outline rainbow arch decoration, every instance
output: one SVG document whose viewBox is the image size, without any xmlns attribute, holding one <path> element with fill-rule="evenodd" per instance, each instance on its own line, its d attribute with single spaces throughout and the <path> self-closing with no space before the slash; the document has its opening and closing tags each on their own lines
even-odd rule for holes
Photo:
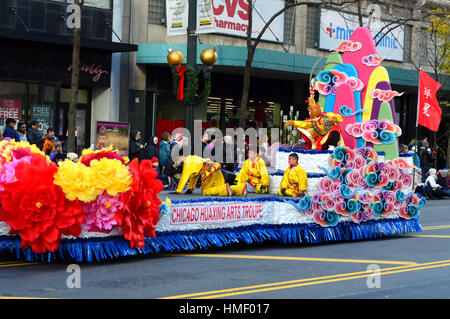
<svg viewBox="0 0 450 319">
<path fill-rule="evenodd" d="M 389 139 L 384 136 L 375 136 L 382 131 L 360 132 L 355 135 L 347 132 L 354 132 L 356 126 L 364 129 L 372 125 L 357 125 L 366 122 L 382 122 L 390 128 L 398 126 L 395 110 L 394 99 L 403 94 L 392 89 L 388 72 L 381 64 L 385 57 L 379 56 L 370 30 L 366 27 L 359 27 L 354 31 L 349 39 L 344 41 L 337 47 L 332 49 L 327 59 L 326 66 L 316 74 L 312 84 L 319 94 L 319 102 L 324 111 L 340 114 L 344 120 L 340 126 L 345 145 L 351 148 L 362 147 L 376 147 L 377 151 L 385 153 L 385 160 L 391 160 L 398 157 L 398 142 L 399 130 L 395 130 L 395 135 L 389 134 Z M 375 146 L 374 140 L 378 141 Z"/>
</svg>

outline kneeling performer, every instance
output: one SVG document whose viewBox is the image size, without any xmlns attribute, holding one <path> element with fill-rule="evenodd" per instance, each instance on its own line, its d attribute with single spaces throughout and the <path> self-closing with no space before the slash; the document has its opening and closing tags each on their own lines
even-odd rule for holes
<svg viewBox="0 0 450 319">
<path fill-rule="evenodd" d="M 305 171 L 298 163 L 298 155 L 295 153 L 291 153 L 288 159 L 290 167 L 286 169 L 281 182 L 280 188 L 277 192 L 278 196 L 289 196 L 291 197 L 304 196 L 307 188 L 307 175 Z"/>
<path fill-rule="evenodd" d="M 264 161 L 259 157 L 255 151 L 250 149 L 248 152 L 248 159 L 244 163 L 236 178 L 237 185 L 235 186 L 238 188 L 233 188 L 233 195 L 246 195 L 247 191 L 252 192 L 263 194 L 268 193 L 269 181 L 269 177 L 266 165 Z"/>
<path fill-rule="evenodd" d="M 201 178 L 201 193 L 205 196 L 232 196 L 233 192 L 232 189 L 237 186 L 229 186 L 225 181 L 222 173 L 220 170 L 221 164 L 193 155 L 189 155 L 184 160 L 182 173 L 175 193 L 181 194 L 186 184 L 189 182 L 187 189 L 186 194 L 192 193 L 196 185 L 199 178 Z"/>
</svg>

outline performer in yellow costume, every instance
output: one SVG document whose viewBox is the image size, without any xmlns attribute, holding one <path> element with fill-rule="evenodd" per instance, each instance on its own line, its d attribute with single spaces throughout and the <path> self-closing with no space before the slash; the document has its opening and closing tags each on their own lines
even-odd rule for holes
<svg viewBox="0 0 450 319">
<path fill-rule="evenodd" d="M 307 188 L 307 175 L 305 171 L 298 163 L 298 155 L 295 153 L 290 154 L 288 159 L 290 167 L 286 169 L 281 182 L 280 188 L 277 192 L 278 196 L 289 196 L 291 197 L 304 196 Z"/>
<path fill-rule="evenodd" d="M 186 194 L 192 193 L 196 185 L 199 178 L 201 178 L 201 193 L 205 196 L 232 196 L 233 192 L 232 189 L 237 187 L 235 186 L 229 186 L 225 181 L 222 173 L 220 170 L 221 164 L 194 155 L 191 155 L 184 158 L 183 170 L 175 193 L 181 194 L 186 184 L 189 182 L 187 189 Z"/>
<path fill-rule="evenodd" d="M 269 181 L 269 177 L 266 165 L 264 161 L 257 154 L 254 150 L 248 150 L 248 159 L 244 162 L 243 166 L 240 171 L 236 177 L 236 181 L 237 183 L 236 188 L 233 188 L 233 195 L 245 195 L 247 191 L 259 193 L 263 194 L 268 192 Z"/>
<path fill-rule="evenodd" d="M 319 104 L 315 101 L 313 96 L 308 99 L 309 104 L 308 109 L 310 117 L 304 121 L 284 120 L 285 125 L 290 125 L 296 127 L 300 132 L 306 144 L 305 149 L 310 149 L 323 150 L 332 149 L 337 146 L 344 146 L 344 142 L 338 123 L 342 122 L 343 120 L 341 115 L 323 111 Z"/>
</svg>

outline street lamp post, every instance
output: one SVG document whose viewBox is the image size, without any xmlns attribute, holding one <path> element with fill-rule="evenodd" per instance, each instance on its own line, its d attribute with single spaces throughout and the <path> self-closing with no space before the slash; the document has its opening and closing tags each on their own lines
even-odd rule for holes
<svg viewBox="0 0 450 319">
<path fill-rule="evenodd" d="M 187 64 L 195 69 L 197 64 L 197 46 L 196 23 L 196 18 L 197 0 L 189 0 L 188 11 L 187 43 Z M 191 154 L 193 154 L 194 147 L 193 138 L 195 133 L 194 130 L 194 115 L 195 105 L 192 101 L 188 101 L 185 105 L 185 127 L 189 132 L 191 136 L 190 144 L 191 148 Z M 187 83 L 188 87 L 191 84 Z"/>
<path fill-rule="evenodd" d="M 208 81 L 210 84 L 210 77 L 213 66 L 217 59 L 216 48 L 208 48 L 202 51 L 200 58 L 202 65 L 197 65 L 197 47 L 196 22 L 197 0 L 189 0 L 188 11 L 187 42 L 187 61 L 186 65 L 190 70 L 194 70 L 197 78 L 201 75 L 204 82 Z M 191 137 L 190 144 L 191 154 L 194 154 L 194 144 L 193 142 L 195 134 L 201 134 L 201 132 L 195 132 L 194 122 L 195 108 L 199 103 L 203 105 L 205 102 L 205 98 L 209 93 L 209 89 L 207 90 L 204 88 L 200 98 L 196 92 L 194 97 L 192 93 L 197 90 L 197 81 L 195 84 L 190 83 L 189 79 L 192 79 L 192 71 L 190 71 L 190 75 L 186 82 L 186 88 L 189 93 L 189 99 L 184 98 L 185 104 L 185 128 L 189 133 Z M 170 50 L 167 59 L 169 64 L 172 68 L 172 73 L 176 76 L 184 77 L 184 72 L 188 72 L 187 68 L 181 66 L 183 59 L 183 54 L 178 50 Z M 178 88 L 179 90 L 178 94 L 184 90 L 184 86 Z M 182 98 L 179 94 L 179 99 L 183 99 Z"/>
</svg>

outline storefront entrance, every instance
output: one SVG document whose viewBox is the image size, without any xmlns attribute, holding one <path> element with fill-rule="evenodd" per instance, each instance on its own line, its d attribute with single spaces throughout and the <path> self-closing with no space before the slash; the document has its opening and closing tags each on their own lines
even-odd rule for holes
<svg viewBox="0 0 450 319">
<path fill-rule="evenodd" d="M 76 140 L 76 153 L 81 154 L 82 150 L 90 146 L 91 112 L 91 97 L 90 90 L 79 90 L 78 102 L 76 112 L 75 128 Z M 58 118 L 56 122 L 56 131 L 58 135 L 66 137 L 68 133 L 68 113 L 70 102 L 71 89 L 63 88 L 60 91 L 60 102 L 57 113 Z"/>
</svg>

